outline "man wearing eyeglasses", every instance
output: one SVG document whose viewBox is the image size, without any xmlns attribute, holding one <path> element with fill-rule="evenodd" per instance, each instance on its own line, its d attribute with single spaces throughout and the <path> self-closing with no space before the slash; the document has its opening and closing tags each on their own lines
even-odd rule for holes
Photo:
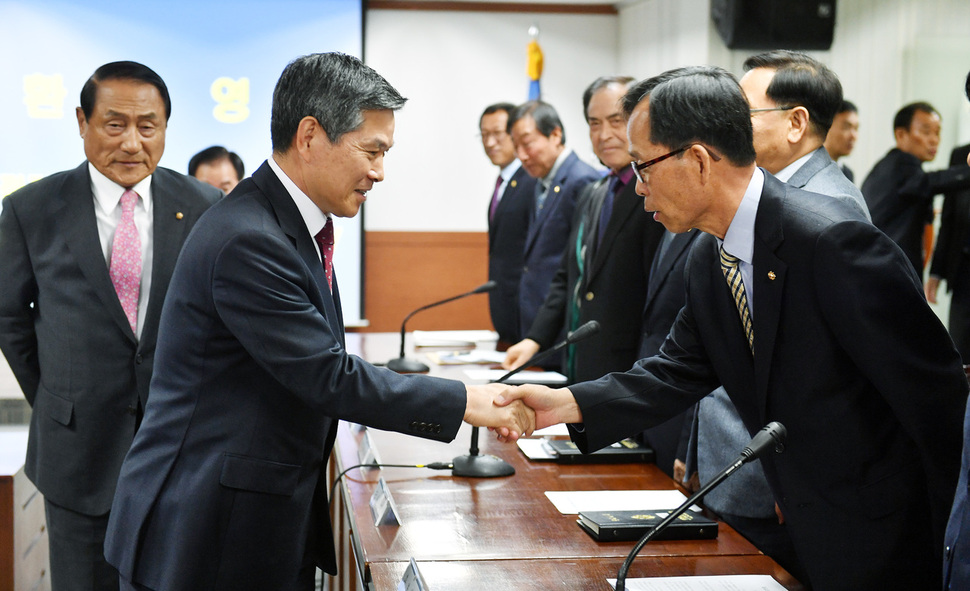
<svg viewBox="0 0 970 591">
<path fill-rule="evenodd" d="M 497 103 L 486 107 L 480 118 L 480 135 L 485 152 L 490 161 L 499 168 L 488 209 L 489 260 L 488 279 L 496 282 L 496 288 L 489 292 L 489 307 L 492 323 L 499 336 L 499 340 L 506 344 L 517 343 L 521 338 L 518 295 L 523 263 L 523 250 L 534 200 L 535 181 L 522 166 L 515 154 L 515 148 L 507 129 L 509 114 L 516 107 L 510 103 Z"/>
<path fill-rule="evenodd" d="M 824 147 L 824 141 L 843 100 L 841 84 L 837 76 L 823 64 L 803 53 L 779 50 L 750 56 L 744 63 L 745 74 L 739 82 L 749 104 L 757 164 L 789 185 L 845 201 L 868 217 L 868 211 L 860 190 L 847 179 Z M 706 504 L 765 553 L 793 572 L 799 570 L 787 529 L 778 511 L 760 463 L 756 462 L 746 466 L 733 478 L 707 496 Z M 704 485 L 717 475 L 749 438 L 741 418 L 724 389 L 720 388 L 698 403 L 684 464 L 685 477 L 690 478 L 696 471 L 698 484 Z"/>
<path fill-rule="evenodd" d="M 568 422 L 572 439 L 583 452 L 593 451 L 679 413 L 721 385 L 725 387 L 751 435 L 771 420 L 787 426 L 785 449 L 762 460 L 774 496 L 782 511 L 808 585 L 825 590 L 939 589 L 943 533 L 960 466 L 961 426 L 968 388 L 961 361 L 940 321 L 924 301 L 920 282 L 902 252 L 849 203 L 789 186 L 756 166 L 749 107 L 734 76 L 717 67 L 693 67 L 668 72 L 627 94 L 631 154 L 640 166 L 637 188 L 648 210 L 672 232 L 700 229 L 686 268 L 686 302 L 658 356 L 639 361 L 631 370 L 558 390 L 536 385 L 505 389 L 495 403 L 522 400 L 536 411 L 536 428 Z"/>
</svg>

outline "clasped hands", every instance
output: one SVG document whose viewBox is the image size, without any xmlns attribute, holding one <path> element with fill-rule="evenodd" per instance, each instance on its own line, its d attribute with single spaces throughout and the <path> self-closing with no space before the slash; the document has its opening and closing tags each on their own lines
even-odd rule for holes
<svg viewBox="0 0 970 591">
<path fill-rule="evenodd" d="M 464 417 L 465 422 L 477 427 L 484 426 L 495 432 L 500 441 L 509 442 L 514 441 L 523 436 L 530 436 L 535 430 L 561 423 L 582 423 L 582 415 L 571 392 L 566 388 L 553 389 L 538 385 L 526 385 L 515 387 L 502 384 L 466 385 L 467 396 L 466 409 Z"/>
</svg>

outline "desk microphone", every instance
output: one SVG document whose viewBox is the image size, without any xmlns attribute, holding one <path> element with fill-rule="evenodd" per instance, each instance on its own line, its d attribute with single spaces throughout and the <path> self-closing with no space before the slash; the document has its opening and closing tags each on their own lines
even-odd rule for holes
<svg viewBox="0 0 970 591">
<path fill-rule="evenodd" d="M 722 471 L 658 524 L 647 532 L 634 547 L 618 571 L 615 587 L 615 591 L 624 591 L 627 574 L 634 559 L 643 546 L 658 535 L 672 522 L 685 511 L 732 474 L 744 464 L 760 458 L 770 449 L 774 449 L 776 453 L 781 453 L 784 449 L 784 445 L 787 435 L 787 430 L 781 423 L 773 421 L 761 429 L 743 449 L 738 458 L 730 465 Z"/>
<path fill-rule="evenodd" d="M 387 362 L 386 367 L 398 373 L 425 373 L 429 371 L 429 367 L 423 363 L 405 358 L 405 329 L 407 321 L 418 312 L 473 295 L 488 292 L 494 289 L 498 284 L 491 280 L 468 292 L 420 307 L 409 313 L 404 319 L 401 326 L 400 336 L 400 350 L 399 357 L 391 360 Z"/>
<path fill-rule="evenodd" d="M 515 471 L 513 467 L 503 460 L 493 455 L 480 455 L 478 446 L 479 434 L 479 427 L 472 427 L 472 436 L 469 454 L 453 458 L 453 476 L 480 477 L 495 477 L 512 475 Z M 526 362 L 494 381 L 496 383 L 503 383 L 509 378 L 523 369 L 547 357 L 569 345 L 592 336 L 600 331 L 600 326 L 597 321 L 591 320 L 568 334 L 565 339 L 550 349 L 535 354 Z"/>
</svg>

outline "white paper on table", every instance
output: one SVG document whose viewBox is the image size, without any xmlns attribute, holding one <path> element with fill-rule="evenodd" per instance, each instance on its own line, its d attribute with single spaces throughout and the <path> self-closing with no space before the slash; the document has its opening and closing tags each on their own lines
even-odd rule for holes
<svg viewBox="0 0 970 591">
<path fill-rule="evenodd" d="M 496 341 L 498 337 L 497 332 L 486 330 L 466 330 L 444 331 L 425 331 L 415 330 L 412 334 L 414 347 L 421 347 L 473 346 L 478 342 Z"/>
<path fill-rule="evenodd" d="M 446 364 L 501 364 L 505 357 L 505 353 L 493 350 L 485 349 L 475 349 L 470 351 L 464 351 L 444 353 L 438 353 L 439 363 Z"/>
<path fill-rule="evenodd" d="M 670 490 L 625 490 L 603 491 L 548 491 L 544 493 L 562 514 L 577 514 L 581 511 L 613 511 L 636 510 L 672 510 L 680 506 L 687 498 L 678 489 Z M 690 510 L 699 511 L 702 510 L 695 505 Z"/>
<path fill-rule="evenodd" d="M 534 431 L 532 436 L 537 437 L 560 436 L 568 436 L 569 432 L 566 424 L 560 423 L 555 425 Z"/>
<path fill-rule="evenodd" d="M 731 575 L 711 576 L 700 576 L 658 577 L 627 579 L 625 583 L 625 588 L 630 591 L 785 591 L 783 586 L 768 575 Z M 607 579 L 608 583 L 615 589 L 616 579 Z"/>
<path fill-rule="evenodd" d="M 563 374 L 552 371 L 522 371 L 510 377 L 504 382 L 511 385 L 528 384 L 563 385 L 567 382 L 567 378 Z M 507 374 L 508 372 L 502 369 L 495 370 L 491 369 L 466 369 L 464 372 L 470 379 L 478 381 L 495 381 Z"/>
<path fill-rule="evenodd" d="M 521 438 L 516 441 L 517 445 L 527 458 L 531 460 L 555 460 L 558 456 L 551 452 L 544 444 L 546 439 Z"/>
</svg>

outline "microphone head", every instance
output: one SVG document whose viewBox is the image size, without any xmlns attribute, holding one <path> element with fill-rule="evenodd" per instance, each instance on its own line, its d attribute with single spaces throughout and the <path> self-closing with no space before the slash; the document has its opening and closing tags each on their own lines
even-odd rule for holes
<svg viewBox="0 0 970 591">
<path fill-rule="evenodd" d="M 490 280 L 485 283 L 475 288 L 471 293 L 476 294 L 488 292 L 492 290 L 497 287 L 497 282 Z"/>
<path fill-rule="evenodd" d="M 569 345 L 585 339 L 598 333 L 601 328 L 599 323 L 595 320 L 590 320 L 573 331 L 568 334 L 566 340 Z"/>
<path fill-rule="evenodd" d="M 764 456 L 769 449 L 773 449 L 777 453 L 782 453 L 787 436 L 787 430 L 780 422 L 773 421 L 760 430 L 743 450 L 742 453 L 744 464 Z"/>
</svg>

